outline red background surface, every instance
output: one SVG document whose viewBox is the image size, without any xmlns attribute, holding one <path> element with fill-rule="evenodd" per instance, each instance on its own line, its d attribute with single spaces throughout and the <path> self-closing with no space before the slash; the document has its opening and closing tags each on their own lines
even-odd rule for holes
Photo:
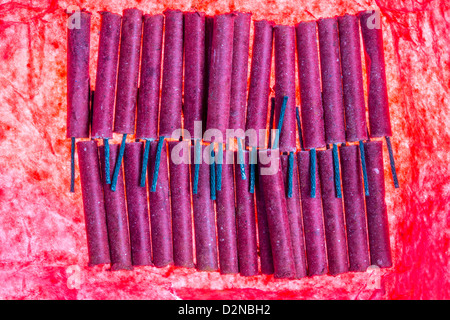
<svg viewBox="0 0 450 320">
<path fill-rule="evenodd" d="M 426 1 L 349 1 L 292 0 L 150 1 L 74 1 L 46 1 L 19 0 L 0 3 L 0 295 L 2 299 L 281 299 L 449 299 L 449 227 L 450 191 L 449 152 L 450 138 L 449 87 L 450 3 L 444 0 Z M 394 132 L 393 140 L 401 189 L 393 189 L 385 148 L 385 167 L 387 199 L 394 264 L 393 268 L 362 273 L 349 273 L 335 277 L 323 276 L 290 281 L 276 280 L 271 276 L 243 277 L 168 267 L 163 269 L 140 267 L 131 272 L 110 272 L 107 266 L 87 268 L 87 253 L 78 168 L 76 178 L 76 194 L 69 193 L 70 163 L 70 141 L 65 138 L 66 100 L 66 17 L 64 10 L 72 3 L 93 12 L 91 46 L 91 76 L 94 84 L 99 25 L 98 10 L 110 10 L 121 14 L 123 8 L 136 6 L 148 13 L 160 13 L 167 7 L 185 10 L 199 10 L 211 14 L 237 10 L 253 12 L 253 19 L 271 19 L 278 23 L 292 24 L 299 21 L 350 13 L 377 7 L 381 8 L 391 115 Z"/>
</svg>

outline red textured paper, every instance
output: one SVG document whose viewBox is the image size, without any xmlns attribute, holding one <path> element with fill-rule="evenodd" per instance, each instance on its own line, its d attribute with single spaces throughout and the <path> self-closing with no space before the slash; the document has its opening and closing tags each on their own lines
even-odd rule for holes
<svg viewBox="0 0 450 320">
<path fill-rule="evenodd" d="M 294 0 L 280 1 L 187 1 L 183 0 L 151 2 L 137 1 L 121 1 L 118 5 L 107 1 L 17 1 L 0 4 L 0 215 L 0 299 L 301 299 L 450 299 L 448 277 L 449 260 L 450 158 L 450 115 L 449 108 L 450 58 L 448 54 L 450 3 L 444 0 L 426 1 L 349 1 Z M 87 268 L 87 251 L 78 166 L 76 176 L 75 194 L 69 193 L 70 165 L 70 143 L 66 135 L 66 7 L 75 4 L 92 12 L 91 63 L 90 67 L 91 85 L 95 82 L 100 17 L 97 11 L 106 10 L 121 13 L 124 8 L 135 6 L 147 13 L 160 13 L 167 8 L 205 11 L 208 15 L 236 10 L 253 12 L 252 19 L 268 19 L 287 24 L 379 7 L 382 13 L 388 91 L 400 189 L 393 189 L 385 144 L 384 151 L 387 201 L 394 266 L 390 269 L 290 280 L 276 280 L 271 276 L 244 277 L 176 268 L 137 267 L 132 271 L 110 272 L 107 266 Z M 297 85 L 297 106 L 300 97 Z M 117 134 L 113 142 L 120 142 Z"/>
</svg>

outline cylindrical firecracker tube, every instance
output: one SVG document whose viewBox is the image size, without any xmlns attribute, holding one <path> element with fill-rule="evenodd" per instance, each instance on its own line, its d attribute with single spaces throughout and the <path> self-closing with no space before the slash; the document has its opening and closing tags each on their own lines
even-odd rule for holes
<svg viewBox="0 0 450 320">
<path fill-rule="evenodd" d="M 205 61 L 204 84 L 204 93 L 202 121 L 202 135 L 206 129 L 207 119 L 207 111 L 209 88 L 209 84 L 211 64 L 211 53 L 214 23 L 214 16 L 206 16 L 205 19 Z M 196 138 L 201 138 L 200 136 Z"/>
<path fill-rule="evenodd" d="M 161 13 L 157 15 L 144 15 L 141 66 L 140 83 L 138 99 L 136 127 L 136 138 L 141 139 L 156 139 L 158 135 L 159 93 L 160 95 L 161 66 L 162 48 L 162 39 L 164 23 L 164 17 Z"/>
<path fill-rule="evenodd" d="M 203 157 L 202 157 L 205 146 L 202 146 L 201 150 L 198 180 L 198 188 L 197 193 L 192 195 L 193 201 L 194 229 L 195 235 L 196 268 L 201 271 L 216 271 L 218 270 L 216 234 L 216 226 L 215 219 L 214 202 L 210 197 L 211 192 L 210 187 L 210 165 L 204 161 Z M 191 146 L 191 180 L 194 181 L 195 167 L 195 146 Z"/>
<path fill-rule="evenodd" d="M 320 186 L 320 180 L 315 178 L 316 186 L 316 197 L 312 199 L 310 191 L 311 190 L 310 169 L 310 152 L 306 151 L 302 151 L 298 153 L 298 163 L 300 186 L 301 200 L 305 239 L 308 273 L 309 276 L 327 274 L 327 263 L 325 239 L 323 214 L 322 209 Z M 318 167 L 317 165 L 315 175 L 318 176 Z"/>
<path fill-rule="evenodd" d="M 140 187 L 140 176 L 141 172 L 144 147 L 143 143 L 139 142 L 127 143 L 125 147 L 124 158 L 124 166 L 126 193 L 131 245 L 132 261 L 134 266 L 148 265 L 152 265 L 151 256 L 151 241 L 149 219 L 149 212 L 147 200 L 147 187 Z"/>
<path fill-rule="evenodd" d="M 90 114 L 89 61 L 90 37 L 91 13 L 84 11 L 80 11 L 80 19 L 79 28 L 68 28 L 67 47 L 67 138 L 89 138 Z"/>
<path fill-rule="evenodd" d="M 319 41 L 322 88 L 322 98 L 325 133 L 325 140 L 328 144 L 345 142 L 345 133 L 344 110 L 341 67 L 338 26 L 337 18 L 333 17 L 334 18 L 318 19 L 318 31 Z"/>
<path fill-rule="evenodd" d="M 77 143 L 78 157 L 79 161 L 83 206 L 85 222 L 89 260 L 89 266 L 111 263 L 106 221 L 106 217 L 102 186 L 98 153 L 97 141 L 92 140 L 90 141 L 81 141 Z"/>
<path fill-rule="evenodd" d="M 376 265 L 382 268 L 392 267 L 392 260 L 389 235 L 389 230 L 386 204 L 385 199 L 384 167 L 383 164 L 383 149 L 381 141 L 371 141 L 364 144 L 369 184 L 370 191 L 370 195 L 365 197 L 366 201 L 366 205 L 368 229 L 371 263 L 372 265 Z"/>
<path fill-rule="evenodd" d="M 167 154 L 166 143 L 163 141 L 160 158 L 156 188 L 155 192 L 149 191 L 150 217 L 152 242 L 153 262 L 156 267 L 164 267 L 173 264 L 173 250 L 172 225 L 169 194 L 169 178 L 167 162 Z M 155 167 L 157 153 L 158 141 L 152 141 L 150 147 L 150 151 L 148 171 L 148 184 L 152 185 L 153 174 Z"/>
<path fill-rule="evenodd" d="M 219 256 L 220 272 L 224 274 L 237 274 L 239 271 L 237 241 L 236 218 L 235 199 L 234 176 L 233 164 L 226 163 L 226 157 L 224 157 L 221 176 L 221 190 L 217 190 L 216 208 L 217 214 L 218 247 L 219 251 Z"/>
<path fill-rule="evenodd" d="M 295 30 L 293 26 L 277 25 L 274 27 L 275 65 L 275 124 L 279 124 L 280 115 L 284 97 L 288 97 L 285 114 L 283 121 L 283 126 L 279 135 L 279 147 L 282 152 L 296 151 L 296 117 L 295 110 L 296 106 L 295 101 Z"/>
<path fill-rule="evenodd" d="M 135 8 L 123 10 L 123 16 L 121 36 L 118 73 L 115 115 L 114 128 L 114 132 L 124 134 L 133 134 L 135 127 L 136 108 L 138 85 L 139 69 L 141 42 L 142 28 L 142 11 Z"/>
<path fill-rule="evenodd" d="M 103 185 L 106 214 L 111 260 L 111 270 L 132 270 L 132 265 L 131 248 L 130 244 L 129 229 L 126 204 L 124 183 L 123 180 L 123 171 L 121 167 L 118 176 L 118 181 L 116 187 L 116 191 L 112 191 L 108 184 L 106 184 L 106 177 L 103 175 L 102 179 Z M 110 144 L 110 162 L 115 163 L 119 153 L 119 144 Z M 100 146 L 101 165 L 105 164 L 104 151 L 104 146 Z M 110 168 L 109 175 L 113 174 L 113 168 Z"/>
<path fill-rule="evenodd" d="M 187 130 L 192 138 L 194 137 L 194 125 L 195 121 L 203 121 L 203 114 L 206 108 L 204 103 L 205 91 L 205 56 L 206 52 L 205 47 L 205 14 L 200 12 L 186 12 L 184 15 L 184 54 L 185 58 L 184 69 L 184 103 L 183 107 L 184 121 L 184 129 Z"/>
<path fill-rule="evenodd" d="M 273 44 L 273 29 L 274 23 L 264 20 L 254 22 L 254 36 L 253 40 L 249 90 L 248 95 L 246 130 L 251 129 L 256 130 L 257 134 L 261 130 L 265 130 L 267 126 L 268 111 L 270 87 L 270 80 L 272 56 Z"/>
<path fill-rule="evenodd" d="M 92 121 L 92 125 L 91 134 L 92 138 L 112 138 L 113 116 L 116 91 L 116 85 L 119 47 L 121 23 L 121 15 L 108 12 L 101 12 L 102 16 L 100 34 L 97 69 Z"/>
<path fill-rule="evenodd" d="M 383 34 L 379 12 L 375 11 L 368 11 L 360 13 L 359 17 L 364 47 L 368 86 L 368 106 L 369 118 L 370 136 L 375 137 L 392 136 L 387 89 L 383 44 Z M 378 19 L 379 25 L 376 25 L 376 19 Z"/>
<path fill-rule="evenodd" d="M 346 141 L 354 141 L 365 140 L 368 138 L 367 133 L 363 84 L 360 39 L 360 34 L 358 17 L 347 14 L 338 18 L 339 34 L 342 72 L 346 130 Z"/>
<path fill-rule="evenodd" d="M 294 164 L 292 174 L 292 188 L 293 190 L 292 197 L 286 197 L 287 208 L 291 238 L 296 272 L 296 278 L 301 278 L 307 276 L 307 268 L 303 230 L 303 223 L 301 213 L 301 208 L 300 201 L 298 167 Z M 284 185 L 286 186 L 289 178 L 288 175 L 288 155 L 283 154 L 281 157 L 281 163 Z M 296 161 L 296 154 L 294 154 L 294 161 Z"/>
<path fill-rule="evenodd" d="M 211 51 L 211 63 L 209 71 L 208 105 L 206 129 L 216 129 L 220 131 L 225 138 L 229 122 L 231 95 L 231 85 L 233 45 L 234 14 L 223 14 L 214 16 L 213 33 Z M 216 142 L 224 142 L 223 140 Z"/>
<path fill-rule="evenodd" d="M 326 239 L 329 274 L 333 275 L 348 272 L 348 262 L 347 245 L 345 229 L 342 198 L 337 198 L 334 183 L 334 174 L 332 150 L 322 150 L 318 152 L 319 173 L 322 196 L 322 204 Z"/>
<path fill-rule="evenodd" d="M 263 188 L 260 182 L 260 178 L 258 174 L 256 176 L 255 192 L 256 198 L 257 215 L 258 235 L 259 252 L 261 267 L 261 274 L 269 275 L 274 273 L 274 269 L 272 251 L 270 240 L 269 228 L 267 214 L 264 201 Z"/>
<path fill-rule="evenodd" d="M 349 263 L 349 271 L 365 271 L 370 264 L 368 246 L 367 235 L 366 216 L 364 204 L 364 194 L 359 150 L 357 145 L 343 146 L 340 149 L 340 155 L 342 171 L 342 176 L 345 214 L 348 247 Z"/>
<path fill-rule="evenodd" d="M 323 117 L 319 63 L 319 58 L 317 40 L 317 29 L 315 20 L 308 22 L 302 22 L 296 25 L 297 52 L 298 60 L 298 72 L 300 85 L 301 101 L 301 114 L 302 122 L 303 144 L 306 149 L 324 147 L 325 145 L 325 135 Z M 295 119 L 293 121 L 295 126 Z"/>
<path fill-rule="evenodd" d="M 159 119 L 159 136 L 170 137 L 173 131 L 181 128 L 182 98 L 183 68 L 183 13 L 179 10 L 164 10 L 165 18 L 164 45 L 163 68 L 161 99 L 161 103 Z"/>
<path fill-rule="evenodd" d="M 231 102 L 229 124 L 228 129 L 240 129 L 245 130 L 245 115 L 247 100 L 248 69 L 249 51 L 250 26 L 251 20 L 251 13 L 236 12 L 234 22 L 233 48 L 232 71 L 231 94 Z"/>
<path fill-rule="evenodd" d="M 190 268 L 194 267 L 193 256 L 192 218 L 191 213 L 190 179 L 189 174 L 189 164 L 190 154 L 180 154 L 179 146 L 183 147 L 182 152 L 189 151 L 189 141 L 185 140 L 181 141 L 168 141 L 169 151 L 169 161 L 170 183 L 171 198 L 172 218 L 173 240 L 173 246 L 174 264 L 178 266 Z"/>
<path fill-rule="evenodd" d="M 252 276 L 258 274 L 257 238 L 256 235 L 256 216 L 255 211 L 254 194 L 249 191 L 250 184 L 249 186 L 250 179 L 243 180 L 238 175 L 235 180 L 236 186 L 236 215 L 239 262 L 239 271 L 242 276 Z M 244 169 L 248 178 L 250 175 L 249 152 L 244 150 Z M 234 155 L 235 163 L 235 172 L 240 171 L 240 166 L 238 162 L 239 155 L 236 151 Z"/>
<path fill-rule="evenodd" d="M 260 177 L 260 185 L 263 190 L 263 193 L 269 229 L 269 233 L 271 241 L 274 269 L 274 276 L 277 278 L 294 278 L 296 274 L 292 246 L 291 236 L 289 226 L 289 220 L 287 211 L 285 191 L 278 155 L 273 151 L 267 150 L 259 151 Z M 262 161 L 261 157 L 271 159 L 267 164 Z M 277 164 L 276 161 L 278 161 L 278 168 L 271 167 Z M 263 170 L 268 168 L 268 173 Z"/>
</svg>

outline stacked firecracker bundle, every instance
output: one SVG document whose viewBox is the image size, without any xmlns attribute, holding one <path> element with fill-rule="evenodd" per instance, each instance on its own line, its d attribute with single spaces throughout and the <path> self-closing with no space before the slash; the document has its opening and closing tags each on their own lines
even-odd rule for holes
<svg viewBox="0 0 450 320">
<path fill-rule="evenodd" d="M 294 26 L 280 25 L 264 20 L 253 22 L 254 34 L 249 64 L 251 14 L 238 12 L 209 16 L 203 13 L 166 10 L 163 14 L 149 15 L 135 8 L 123 10 L 123 15 L 101 11 L 101 24 L 95 87 L 91 88 L 89 76 L 90 25 L 91 13 L 85 11 L 77 12 L 79 21 L 75 28 L 68 28 L 68 103 L 67 136 L 72 139 L 72 193 L 74 189 L 74 162 L 75 138 L 82 138 L 76 144 L 78 155 L 90 265 L 111 264 L 111 270 L 131 269 L 135 266 L 152 265 L 159 267 L 171 265 L 245 276 L 272 274 L 277 278 L 297 278 L 325 274 L 334 275 L 351 271 L 365 271 L 369 266 L 388 267 L 392 266 L 385 195 L 382 139 L 372 139 L 386 137 L 394 182 L 398 186 L 389 138 L 392 134 L 390 124 L 381 28 L 374 23 L 375 11 L 298 23 Z M 361 47 L 361 37 L 366 61 L 368 104 L 368 127 L 366 117 Z M 295 63 L 297 63 L 301 105 L 296 107 Z M 270 96 L 271 69 L 275 71 L 274 97 Z M 122 135 L 122 144 L 109 143 L 114 133 Z"/>
</svg>

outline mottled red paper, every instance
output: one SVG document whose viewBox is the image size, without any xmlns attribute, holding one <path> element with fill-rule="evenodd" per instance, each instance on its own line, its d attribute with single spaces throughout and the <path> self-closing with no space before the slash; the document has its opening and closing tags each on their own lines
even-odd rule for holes
<svg viewBox="0 0 450 320">
<path fill-rule="evenodd" d="M 0 76 L 0 243 L 0 299 L 294 299 L 449 299 L 448 281 L 449 241 L 448 235 L 450 202 L 449 170 L 450 129 L 449 125 L 450 59 L 448 52 L 450 3 L 444 0 L 426 1 L 353 1 L 289 0 L 278 3 L 272 0 L 262 2 L 245 0 L 225 1 L 184 1 L 180 0 L 152 2 L 136 1 L 84 1 L 84 6 L 92 14 L 90 78 L 94 85 L 100 22 L 98 11 L 107 9 L 120 14 L 125 7 L 136 7 L 147 13 L 161 13 L 167 8 L 204 11 L 208 15 L 236 10 L 252 12 L 252 19 L 266 19 L 293 25 L 299 21 L 352 13 L 381 6 L 389 102 L 400 189 L 394 189 L 390 172 L 386 146 L 383 144 L 387 207 L 393 258 L 393 268 L 330 276 L 321 276 L 296 280 L 274 280 L 273 276 L 242 277 L 238 275 L 222 275 L 218 272 L 198 272 L 193 269 L 137 267 L 132 271 L 109 272 L 109 266 L 87 267 L 88 259 L 78 164 L 76 168 L 75 193 L 70 193 L 70 142 L 66 137 L 66 7 L 81 2 L 53 1 L 28 2 L 22 0 L 0 4 Z M 118 143 L 121 137 L 114 135 L 113 143 Z M 271 86 L 275 82 L 273 69 Z"/>
</svg>

